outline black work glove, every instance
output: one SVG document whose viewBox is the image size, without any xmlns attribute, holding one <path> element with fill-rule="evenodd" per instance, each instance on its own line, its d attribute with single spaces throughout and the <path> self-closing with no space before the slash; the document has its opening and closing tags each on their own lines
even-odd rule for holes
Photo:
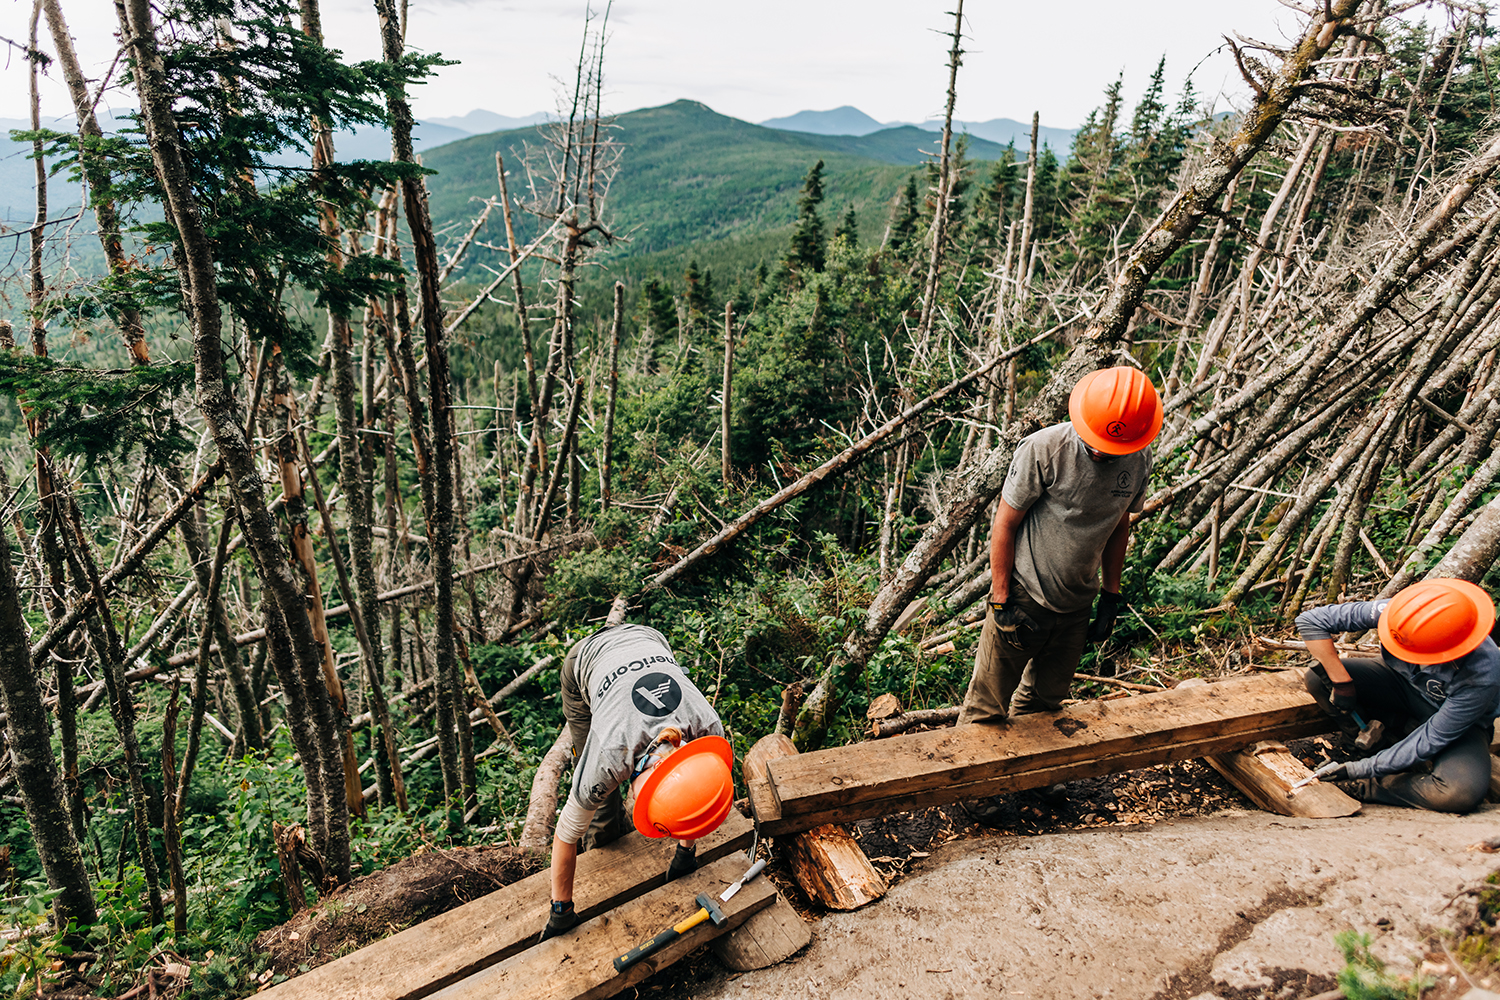
<svg viewBox="0 0 1500 1000">
<path fill-rule="evenodd" d="M 575 926 L 578 922 L 578 916 L 574 909 L 573 901 L 560 902 L 552 900 L 550 916 L 539 938 L 538 943 L 559 935 Z"/>
<path fill-rule="evenodd" d="M 1356 687 L 1352 681 L 1332 683 L 1332 692 L 1330 696 L 1330 702 L 1338 711 L 1346 713 L 1359 713 L 1360 707 Z"/>
<path fill-rule="evenodd" d="M 1086 641 L 1093 643 L 1101 643 L 1107 640 L 1112 633 L 1118 613 L 1121 595 L 1101 589 L 1094 617 L 1087 630 Z"/>
<path fill-rule="evenodd" d="M 1017 604 L 991 601 L 989 605 L 995 624 L 1002 640 L 1012 647 L 1018 649 L 1025 649 L 1032 643 L 1037 625 Z"/>
<path fill-rule="evenodd" d="M 678 843 L 673 854 L 667 871 L 666 880 L 668 882 L 697 871 L 695 847 L 687 847 Z"/>
</svg>

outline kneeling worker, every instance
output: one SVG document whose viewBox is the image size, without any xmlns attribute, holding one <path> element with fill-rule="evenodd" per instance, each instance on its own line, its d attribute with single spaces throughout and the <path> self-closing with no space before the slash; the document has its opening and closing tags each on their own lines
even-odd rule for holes
<svg viewBox="0 0 1500 1000">
<path fill-rule="evenodd" d="M 663 635 L 651 627 L 631 624 L 608 626 L 575 644 L 566 656 L 561 672 L 563 707 L 576 759 L 572 786 L 558 820 L 552 848 L 551 913 L 540 940 L 559 934 L 577 924 L 573 893 L 576 857 L 581 849 L 603 846 L 626 833 L 621 788 L 629 784 L 634 795 L 633 824 L 647 837 L 674 837 L 679 841 L 667 871 L 668 881 L 696 870 L 695 841 L 717 829 L 727 816 L 733 800 L 732 751 L 717 713 L 679 667 Z"/>
<path fill-rule="evenodd" d="M 1163 405 L 1147 375 L 1130 367 L 1118 367 L 1089 373 L 1076 384 L 1068 400 L 1070 421 L 1042 429 L 1019 441 L 1004 483 L 992 527 L 990 615 L 985 620 L 977 648 L 973 675 L 961 709 L 959 724 L 1004 722 L 1008 715 L 1057 710 L 1064 699 L 1087 642 L 1103 642 L 1111 633 L 1119 605 L 1122 573 L 1130 531 L 1130 513 L 1141 511 L 1152 460 L 1149 446 L 1163 426 Z M 1098 611 L 1091 626 L 1090 613 L 1098 593 Z"/>
<path fill-rule="evenodd" d="M 1329 605 L 1301 613 L 1295 622 L 1318 666 L 1306 671 L 1305 685 L 1318 702 L 1351 735 L 1366 723 L 1380 720 L 1390 732 L 1410 734 L 1370 757 L 1319 772 L 1325 776 L 1345 775 L 1336 785 L 1358 800 L 1460 813 L 1474 809 L 1488 791 L 1491 771 L 1489 746 L 1495 717 L 1500 714 L 1500 651 L 1489 635 L 1495 619 L 1494 601 L 1480 588 L 1461 579 L 1436 579 L 1413 584 L 1387 600 Z M 1380 659 L 1339 658 L 1332 637 L 1334 633 L 1377 628 L 1383 652 Z"/>
</svg>

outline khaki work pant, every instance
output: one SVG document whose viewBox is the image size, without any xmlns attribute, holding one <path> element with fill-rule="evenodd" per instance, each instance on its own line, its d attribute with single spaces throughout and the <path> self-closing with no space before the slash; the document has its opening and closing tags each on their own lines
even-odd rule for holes
<svg viewBox="0 0 1500 1000">
<path fill-rule="evenodd" d="M 1000 722 L 1009 716 L 1060 709 L 1085 648 L 1091 608 L 1065 613 L 1057 613 L 1039 604 L 1013 583 L 1010 603 L 1018 604 L 1036 624 L 1036 629 L 1018 631 L 1021 649 L 1002 639 L 990 613 L 986 615 L 976 655 L 974 671 L 960 713 L 958 724 Z"/>
</svg>

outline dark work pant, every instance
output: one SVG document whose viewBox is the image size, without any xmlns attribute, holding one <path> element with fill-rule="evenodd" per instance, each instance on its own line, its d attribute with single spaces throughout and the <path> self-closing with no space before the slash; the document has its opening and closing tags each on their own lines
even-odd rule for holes
<svg viewBox="0 0 1500 1000">
<path fill-rule="evenodd" d="M 1491 771 L 1489 746 L 1491 730 L 1488 725 L 1473 725 L 1431 761 L 1423 762 L 1409 770 L 1376 778 L 1351 782 L 1362 800 L 1445 812 L 1466 813 L 1478 805 L 1488 791 Z M 1438 711 L 1412 685 L 1380 659 L 1340 659 L 1355 684 L 1362 714 L 1367 723 L 1379 719 L 1394 734 L 1406 733 L 1420 725 Z M 1338 719 L 1344 715 L 1331 706 L 1331 685 L 1321 665 L 1305 672 L 1306 687 L 1326 712 Z"/>
<path fill-rule="evenodd" d="M 572 742 L 575 763 L 581 753 L 590 731 L 592 715 L 591 708 L 579 684 L 576 672 L 576 644 L 565 658 L 561 672 L 562 706 Z M 626 819 L 621 792 L 618 787 L 611 791 L 604 804 L 596 811 L 589 829 L 581 839 L 578 846 L 581 853 L 593 847 L 602 847 L 621 837 L 626 831 Z"/>
<path fill-rule="evenodd" d="M 961 709 L 959 724 L 997 722 L 1013 715 L 1058 710 L 1069 692 L 1070 684 L 1085 648 L 1090 608 L 1064 614 L 1052 611 L 1036 602 L 1013 581 L 1010 603 L 1017 604 L 1036 624 L 1036 629 L 1017 632 L 1024 646 L 1017 648 L 1003 639 L 990 614 L 986 616 L 976 654 L 974 672 Z"/>
</svg>

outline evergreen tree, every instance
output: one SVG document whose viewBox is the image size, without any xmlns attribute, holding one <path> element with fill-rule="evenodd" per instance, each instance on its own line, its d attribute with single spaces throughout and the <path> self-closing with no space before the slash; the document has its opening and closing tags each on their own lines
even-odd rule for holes
<svg viewBox="0 0 1500 1000">
<path fill-rule="evenodd" d="M 712 318 L 717 311 L 713 302 L 712 277 L 711 272 L 706 269 L 700 272 L 697 260 L 691 259 L 684 273 L 686 292 L 684 299 L 687 322 L 687 331 L 690 337 L 712 324 Z M 715 337 L 711 332 L 707 338 L 711 340 Z"/>
<path fill-rule="evenodd" d="M 903 188 L 894 212 L 890 228 L 888 244 L 902 261 L 908 259 L 911 245 L 919 217 L 918 192 L 914 175 L 909 175 Z"/>
<path fill-rule="evenodd" d="M 638 304 L 636 317 L 638 326 L 642 369 L 648 374 L 656 374 L 659 364 L 661 347 L 677 325 L 677 314 L 672 293 L 665 284 L 653 275 L 643 283 Z"/>
<path fill-rule="evenodd" d="M 992 166 L 987 185 L 981 189 L 975 212 L 975 238 L 977 246 L 990 249 L 1003 246 L 1005 228 L 1013 218 L 1020 218 L 1019 200 L 1024 198 L 1024 186 L 1018 187 L 1022 180 L 1013 142 L 1011 142 Z"/>
<path fill-rule="evenodd" d="M 844 241 L 851 248 L 858 246 L 858 223 L 854 207 L 851 203 L 847 208 L 834 235 L 834 242 Z"/>
<path fill-rule="evenodd" d="M 822 272 L 826 257 L 822 220 L 817 210 L 824 197 L 822 178 L 824 163 L 820 158 L 809 171 L 804 180 L 799 206 L 798 221 L 792 237 L 790 250 L 786 262 L 789 269 L 795 271 Z"/>
</svg>

